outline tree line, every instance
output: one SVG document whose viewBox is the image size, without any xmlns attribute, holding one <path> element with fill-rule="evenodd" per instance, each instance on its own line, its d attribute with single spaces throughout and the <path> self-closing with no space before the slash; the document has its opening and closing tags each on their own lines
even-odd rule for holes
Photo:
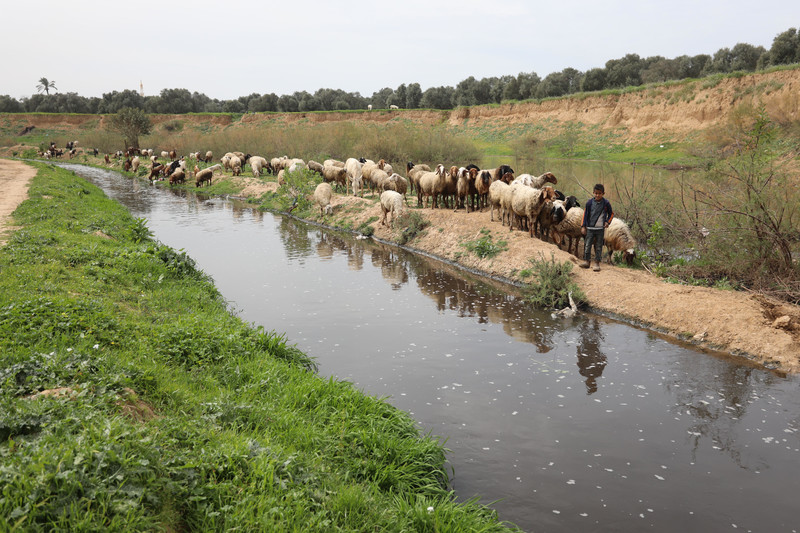
<svg viewBox="0 0 800 533">
<path fill-rule="evenodd" d="M 379 110 L 393 105 L 408 109 L 424 108 L 451 109 L 457 107 L 564 96 L 575 93 L 606 90 L 741 71 L 753 72 L 775 66 L 800 63 L 800 33 L 795 27 L 776 35 L 770 49 L 741 42 L 730 48 L 721 48 L 713 55 L 702 54 L 693 56 L 685 55 L 670 59 L 659 56 L 643 58 L 636 54 L 628 54 L 621 58 L 607 61 L 604 67 L 591 69 L 584 72 L 569 67 L 541 78 L 534 72 L 478 79 L 471 76 L 454 86 L 431 87 L 423 91 L 418 83 L 402 84 L 395 89 L 383 88 L 368 97 L 336 89 L 322 88 L 313 93 L 299 91 L 285 95 L 255 93 L 232 100 L 211 99 L 204 94 L 183 89 L 164 89 L 158 96 L 142 96 L 134 90 L 113 91 L 100 97 L 83 97 L 75 93 L 36 94 L 17 100 L 7 95 L 0 95 L 0 112 L 11 113 L 34 112 L 100 114 L 113 114 L 124 108 L 133 108 L 154 114 L 278 112 L 329 111 L 374 108 Z"/>
</svg>

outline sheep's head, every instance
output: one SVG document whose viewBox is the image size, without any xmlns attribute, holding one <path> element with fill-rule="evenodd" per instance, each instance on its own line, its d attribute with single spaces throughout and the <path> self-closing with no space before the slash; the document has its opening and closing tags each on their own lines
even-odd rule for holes
<svg viewBox="0 0 800 533">
<path fill-rule="evenodd" d="M 508 184 L 509 184 L 514 180 L 514 176 L 513 172 L 505 172 L 500 179 L 500 181 L 502 181 Z"/>
<path fill-rule="evenodd" d="M 627 265 L 631 266 L 633 263 L 635 256 L 635 249 L 631 248 L 626 250 L 623 253 L 623 258 Z"/>
<path fill-rule="evenodd" d="M 546 172 L 540 177 L 544 178 L 544 182 L 547 183 L 557 184 L 557 178 L 550 172 Z"/>
<path fill-rule="evenodd" d="M 557 199 L 555 192 L 555 190 L 550 186 L 544 186 L 542 189 L 542 193 L 545 200 L 553 200 Z"/>
<path fill-rule="evenodd" d="M 475 180 L 480 170 L 476 167 L 469 169 L 468 174 L 470 180 Z"/>
<path fill-rule="evenodd" d="M 437 165 L 435 173 L 438 175 L 443 177 L 445 174 L 445 169 L 443 164 L 438 164 L 440 165 Z"/>
<path fill-rule="evenodd" d="M 557 200 L 552 203 L 552 207 L 550 212 L 551 218 L 553 224 L 557 224 L 561 222 L 565 217 L 567 210 L 563 201 Z"/>
<path fill-rule="evenodd" d="M 513 178 L 514 170 L 508 165 L 500 165 L 498 175 L 502 177 L 503 176 L 508 173 L 512 173 L 512 180 Z"/>
<path fill-rule="evenodd" d="M 381 170 L 383 170 L 385 166 L 386 162 L 384 159 L 380 159 L 377 165 L 377 167 Z"/>
</svg>

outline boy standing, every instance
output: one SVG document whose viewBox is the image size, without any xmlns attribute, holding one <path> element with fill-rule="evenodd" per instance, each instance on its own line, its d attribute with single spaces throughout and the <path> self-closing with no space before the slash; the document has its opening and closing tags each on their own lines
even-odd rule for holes
<svg viewBox="0 0 800 533">
<path fill-rule="evenodd" d="M 609 225 L 614 216 L 610 202 L 604 198 L 604 186 L 601 184 L 595 184 L 593 191 L 593 197 L 587 201 L 582 224 L 581 233 L 584 237 L 584 259 L 579 266 L 583 268 L 589 268 L 589 263 L 591 256 L 591 250 L 593 245 L 595 250 L 595 261 L 593 265 L 593 271 L 600 271 L 600 262 L 602 258 L 602 249 L 604 242 L 604 231 Z"/>
</svg>

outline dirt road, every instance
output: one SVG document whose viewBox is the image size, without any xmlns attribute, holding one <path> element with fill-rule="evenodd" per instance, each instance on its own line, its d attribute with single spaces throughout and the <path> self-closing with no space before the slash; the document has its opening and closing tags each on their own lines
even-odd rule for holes
<svg viewBox="0 0 800 533">
<path fill-rule="evenodd" d="M 9 221 L 11 213 L 16 209 L 18 205 L 28 197 L 28 189 L 30 182 L 36 173 L 35 169 L 21 162 L 4 159 L 0 159 L 0 205 L 0 246 L 6 244 L 9 232 L 16 228 L 10 225 Z"/>
</svg>

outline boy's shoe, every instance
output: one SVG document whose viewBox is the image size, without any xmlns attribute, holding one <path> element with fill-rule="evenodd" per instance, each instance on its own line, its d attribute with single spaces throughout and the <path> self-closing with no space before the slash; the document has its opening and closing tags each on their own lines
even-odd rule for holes
<svg viewBox="0 0 800 533">
<path fill-rule="evenodd" d="M 596 262 L 593 262 L 592 270 L 596 272 L 601 270 L 600 265 L 600 263 L 595 261 Z"/>
<path fill-rule="evenodd" d="M 588 261 L 584 260 L 583 259 L 580 263 L 579 261 L 579 265 L 581 268 L 585 268 L 588 269 L 590 265 Z"/>
</svg>

